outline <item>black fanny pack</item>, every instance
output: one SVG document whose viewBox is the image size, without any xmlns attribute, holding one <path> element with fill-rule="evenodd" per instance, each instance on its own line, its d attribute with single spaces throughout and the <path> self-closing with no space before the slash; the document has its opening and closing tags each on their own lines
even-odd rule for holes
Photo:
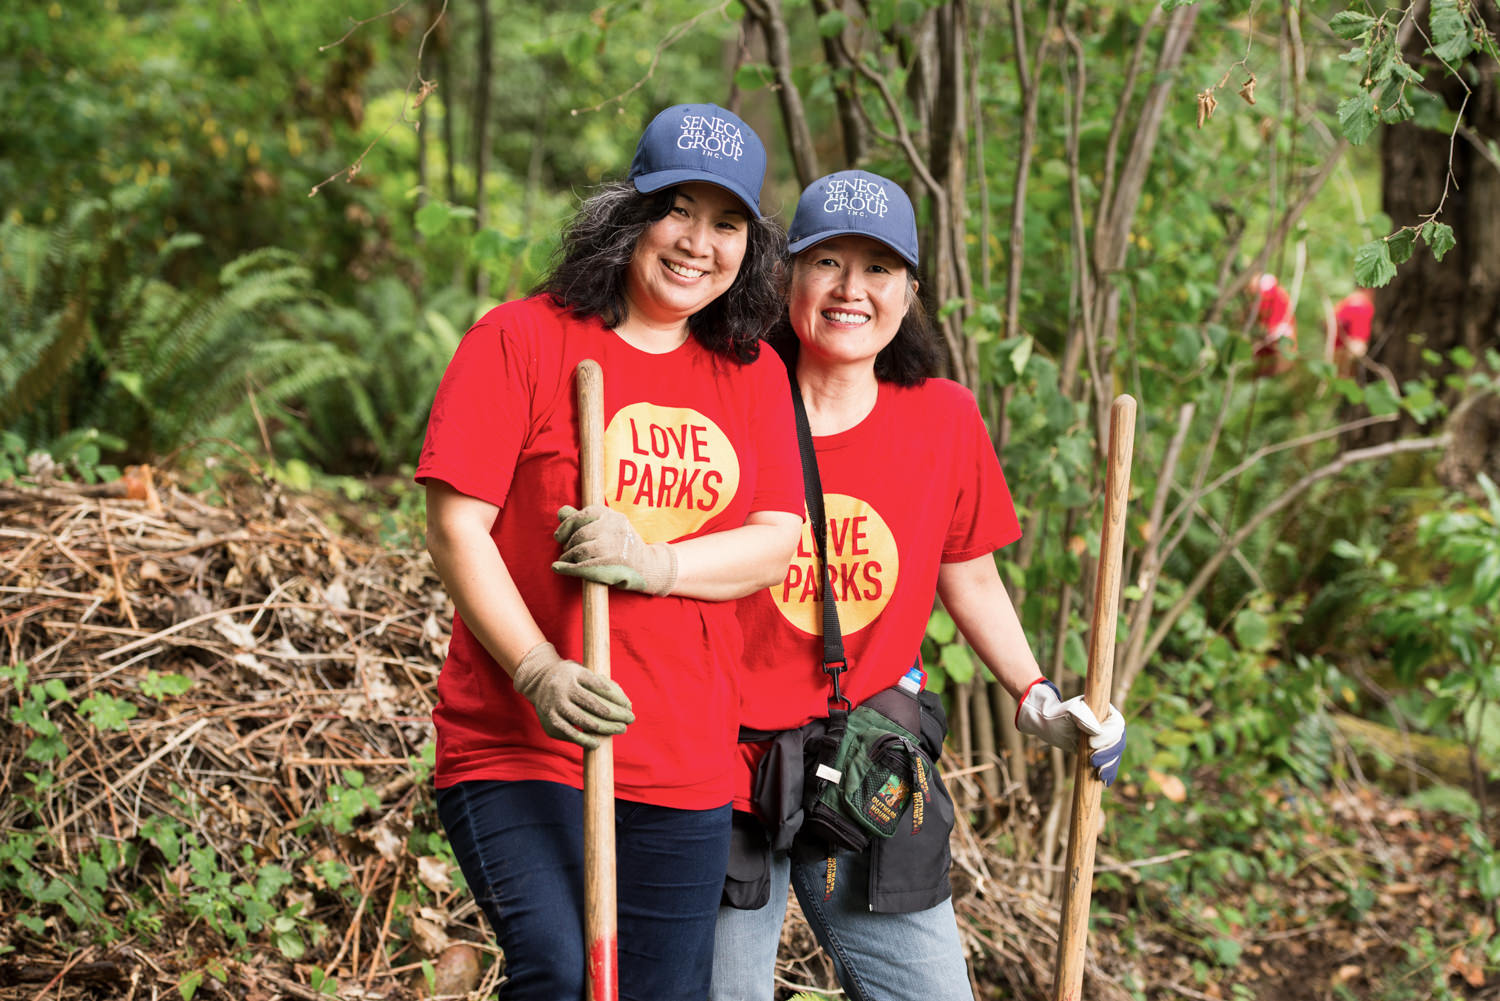
<svg viewBox="0 0 1500 1001">
<path fill-rule="evenodd" d="M 799 729 L 773 732 L 741 728 L 740 741 L 764 746 L 754 778 L 752 801 L 754 813 L 735 812 L 729 864 L 722 902 L 739 910 L 764 907 L 771 895 L 770 864 L 772 853 L 790 851 L 795 859 L 827 859 L 831 853 L 825 830 L 821 832 L 804 806 L 821 749 L 845 743 L 826 738 L 831 718 L 817 718 Z M 877 694 L 860 707 L 875 710 L 919 738 L 920 752 L 912 774 L 928 776 L 919 805 L 914 793 L 895 832 L 890 838 L 869 837 L 868 848 L 872 873 L 868 903 L 872 912 L 907 913 L 928 909 L 950 895 L 948 838 L 954 822 L 954 806 L 936 766 L 946 731 L 946 722 L 940 699 L 926 691 L 916 700 L 898 689 Z M 905 716 L 915 703 L 917 719 Z"/>
<path fill-rule="evenodd" d="M 913 834 L 921 829 L 929 781 L 928 768 L 918 747 L 919 707 L 916 696 L 894 687 L 878 694 L 851 711 L 835 710 L 824 730 L 805 751 L 809 765 L 804 785 L 802 829 L 834 850 L 863 851 L 873 838 L 891 838 L 908 808 L 913 810 Z"/>
</svg>

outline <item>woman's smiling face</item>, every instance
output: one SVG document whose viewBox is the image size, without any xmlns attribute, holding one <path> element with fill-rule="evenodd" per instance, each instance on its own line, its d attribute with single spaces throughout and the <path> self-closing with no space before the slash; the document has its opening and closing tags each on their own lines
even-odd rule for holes
<svg viewBox="0 0 1500 1001">
<path fill-rule="evenodd" d="M 747 248 L 749 215 L 745 204 L 725 189 L 704 182 L 691 182 L 677 187 L 671 210 L 647 229 L 637 243 L 626 280 L 626 295 L 632 319 L 657 324 L 686 323 L 687 318 L 703 309 L 730 288 L 738 274 Z"/>
<path fill-rule="evenodd" d="M 808 360 L 842 365 L 868 363 L 872 371 L 875 358 L 896 335 L 915 291 L 904 260 L 884 244 L 864 236 L 835 236 L 800 253 L 795 259 L 788 315 Z"/>
</svg>

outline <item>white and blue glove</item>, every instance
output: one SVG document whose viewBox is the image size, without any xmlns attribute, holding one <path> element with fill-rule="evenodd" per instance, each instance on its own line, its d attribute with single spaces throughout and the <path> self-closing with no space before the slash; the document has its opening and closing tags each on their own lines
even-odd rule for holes
<svg viewBox="0 0 1500 1001">
<path fill-rule="evenodd" d="M 1101 722 L 1080 696 L 1064 701 L 1055 685 L 1045 678 L 1039 678 L 1029 686 L 1017 710 L 1015 723 L 1019 732 L 1038 737 L 1053 746 L 1069 751 L 1076 750 L 1082 736 L 1086 735 L 1092 753 L 1089 760 L 1098 778 L 1108 787 L 1115 780 L 1126 745 L 1126 723 L 1121 713 L 1111 704 L 1105 719 Z"/>
</svg>

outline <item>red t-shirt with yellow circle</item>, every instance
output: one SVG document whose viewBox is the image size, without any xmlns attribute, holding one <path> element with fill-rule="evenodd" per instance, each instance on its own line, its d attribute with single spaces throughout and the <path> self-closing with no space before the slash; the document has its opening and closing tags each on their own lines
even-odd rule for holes
<svg viewBox="0 0 1500 1001">
<path fill-rule="evenodd" d="M 1020 528 L 1003 472 L 972 393 L 952 380 L 932 379 L 909 389 L 882 381 L 874 410 L 860 423 L 842 433 L 814 438 L 828 524 L 829 571 L 849 670 L 840 678 L 842 691 L 855 705 L 896 684 L 917 657 L 933 603 L 940 563 L 978 559 L 1020 538 Z M 739 601 L 739 615 L 747 640 L 740 720 L 742 726 L 771 731 L 794 728 L 827 714 L 829 683 L 823 670 L 821 579 L 810 525 L 805 523 L 798 550 L 782 582 Z M 736 807 L 746 810 L 758 747 L 743 744 L 736 784 Z"/>
<path fill-rule="evenodd" d="M 582 653 L 581 582 L 550 569 L 562 547 L 552 538 L 559 506 L 580 504 L 575 367 L 584 357 L 598 360 L 604 373 L 606 503 L 627 514 L 645 542 L 675 541 L 741 526 L 753 511 L 802 512 L 801 474 L 785 368 L 771 351 L 743 367 L 708 351 L 692 339 L 666 355 L 642 352 L 593 319 L 574 318 L 543 296 L 500 305 L 482 317 L 461 341 L 436 394 L 415 479 L 437 479 L 501 509 L 491 535 L 533 617 L 563 657 L 578 660 Z M 730 800 L 742 638 L 733 603 L 610 591 L 611 674 L 631 698 L 637 720 L 614 743 L 616 796 L 623 799 L 685 809 L 717 808 Z M 550 780 L 581 788 L 581 748 L 543 734 L 532 706 L 516 692 L 508 676 L 455 614 L 452 642 L 438 682 L 436 784 L 440 789 L 471 779 Z"/>
</svg>

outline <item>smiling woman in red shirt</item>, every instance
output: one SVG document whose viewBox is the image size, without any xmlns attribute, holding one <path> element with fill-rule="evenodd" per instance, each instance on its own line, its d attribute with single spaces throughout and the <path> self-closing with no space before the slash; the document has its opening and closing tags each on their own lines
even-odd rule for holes
<svg viewBox="0 0 1500 1001">
<path fill-rule="evenodd" d="M 557 264 L 532 297 L 493 308 L 466 333 L 438 388 L 416 476 L 427 488 L 429 551 L 455 605 L 452 643 L 437 684 L 437 808 L 467 881 L 495 931 L 507 962 L 504 1001 L 577 999 L 583 995 L 582 750 L 614 736 L 620 997 L 642 999 L 702 997 L 707 992 L 714 921 L 727 852 L 742 635 L 732 600 L 779 580 L 795 545 L 803 503 L 784 368 L 757 340 L 779 305 L 773 280 L 781 233 L 758 212 L 766 156 L 758 137 L 738 116 L 712 105 L 678 105 L 657 115 L 641 138 L 627 182 L 608 185 L 584 203 L 564 237 Z M 581 509 L 575 371 L 585 357 L 598 361 L 604 372 L 606 505 Z M 612 584 L 610 681 L 582 667 L 582 591 L 575 577 Z"/>
<path fill-rule="evenodd" d="M 856 169 L 821 177 L 802 193 L 788 237 L 790 292 L 786 318 L 768 336 L 788 364 L 807 418 L 807 442 L 822 490 L 809 492 L 809 510 L 824 510 L 826 579 L 811 523 L 782 579 L 738 602 L 748 637 L 741 707 L 741 765 L 737 778 L 734 846 L 716 933 L 712 1001 L 770 1001 L 789 883 L 848 996 L 856 1001 L 973 1001 L 950 898 L 948 841 L 955 809 L 936 768 L 946 728 L 940 701 L 923 683 L 918 653 L 936 593 L 976 653 L 1019 702 L 1018 728 L 1057 746 L 1083 751 L 1106 783 L 1114 780 L 1125 745 L 1125 721 L 1113 707 L 1102 722 L 1078 699 L 1064 700 L 1039 671 L 992 554 L 1021 536 L 1011 496 L 972 392 L 935 374 L 938 357 L 936 335 L 918 298 L 916 217 L 905 193 L 889 179 Z M 802 794 L 826 776 L 822 759 L 808 761 L 830 723 L 837 695 L 854 714 L 867 709 L 900 718 L 903 745 L 924 756 L 907 779 L 887 781 L 867 803 L 887 830 L 862 849 L 837 847 L 805 818 L 817 812 Z M 844 661 L 835 694 L 829 676 L 825 601 L 835 608 Z"/>
</svg>

